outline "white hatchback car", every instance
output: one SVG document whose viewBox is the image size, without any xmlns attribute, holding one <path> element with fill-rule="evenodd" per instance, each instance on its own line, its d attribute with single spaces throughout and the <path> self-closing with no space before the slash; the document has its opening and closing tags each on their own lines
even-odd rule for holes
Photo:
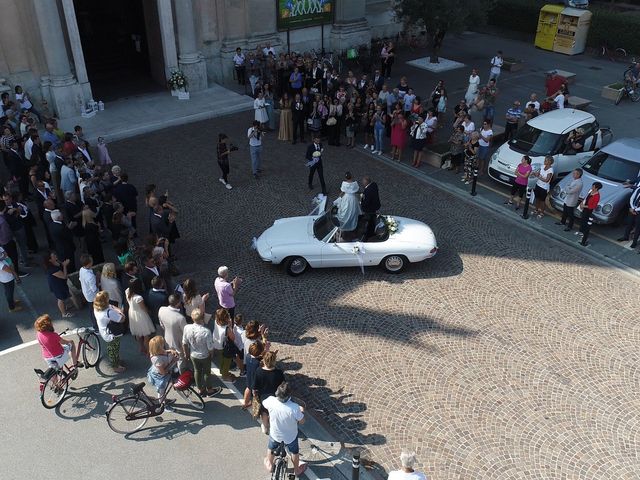
<svg viewBox="0 0 640 480">
<path fill-rule="evenodd" d="M 554 175 L 556 179 L 562 178 L 574 169 L 583 165 L 597 150 L 611 142 L 612 132 L 606 127 L 600 127 L 594 116 L 590 113 L 579 110 L 566 108 L 551 111 L 531 119 L 523 126 L 519 128 L 515 138 L 499 147 L 490 159 L 488 173 L 496 181 L 511 185 L 515 179 L 515 171 L 523 155 L 528 155 L 532 160 L 532 165 L 542 165 L 546 155 L 554 156 Z M 566 153 L 565 141 L 570 133 L 577 128 L 584 128 L 584 151 L 572 154 Z"/>
<path fill-rule="evenodd" d="M 378 215 L 376 221 L 375 235 L 366 237 L 367 221 L 365 216 L 360 217 L 354 241 L 341 241 L 339 233 L 338 223 L 333 208 L 324 213 L 324 203 L 317 215 L 304 216 L 279 219 L 254 241 L 254 246 L 262 260 L 274 264 L 283 264 L 288 274 L 292 276 L 300 275 L 310 268 L 382 266 L 389 273 L 400 273 L 408 263 L 418 262 L 434 256 L 438 250 L 436 239 L 430 227 L 419 221 L 401 217 L 390 217 Z"/>
</svg>

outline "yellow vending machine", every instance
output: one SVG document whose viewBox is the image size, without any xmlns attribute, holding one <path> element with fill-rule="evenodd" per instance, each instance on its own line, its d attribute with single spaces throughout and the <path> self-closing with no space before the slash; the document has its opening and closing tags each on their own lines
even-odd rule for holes
<svg viewBox="0 0 640 480">
<path fill-rule="evenodd" d="M 560 19 L 553 49 L 556 52 L 572 55 L 583 53 L 586 46 L 587 37 L 592 16 L 592 11 L 567 7 L 560 13 Z"/>
<path fill-rule="evenodd" d="M 548 4 L 541 7 L 535 41 L 535 46 L 542 49 L 549 50 L 553 50 L 557 32 L 561 12 L 566 8 L 562 5 L 558 5 Z"/>
</svg>

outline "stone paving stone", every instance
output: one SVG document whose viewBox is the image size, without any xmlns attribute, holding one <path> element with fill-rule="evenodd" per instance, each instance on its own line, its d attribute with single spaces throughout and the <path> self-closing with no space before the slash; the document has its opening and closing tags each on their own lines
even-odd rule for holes
<svg viewBox="0 0 640 480">
<path fill-rule="evenodd" d="M 272 339 L 301 399 L 348 446 L 361 445 L 367 458 L 383 469 L 397 468 L 399 452 L 405 447 L 417 451 L 423 470 L 436 479 L 603 479 L 639 478 L 640 465 L 640 404 L 637 399 L 640 370 L 637 281 L 592 261 L 577 252 L 511 224 L 354 151 L 326 146 L 325 176 L 333 199 L 346 169 L 358 177 L 368 173 L 379 183 L 383 212 L 422 220 L 433 228 L 441 250 L 434 259 L 411 266 L 396 277 L 370 267 L 363 276 L 358 268 L 313 270 L 294 280 L 280 268 L 264 264 L 251 249 L 251 240 L 278 218 L 308 213 L 311 206 L 303 157 L 306 145 L 285 145 L 268 134 L 263 149 L 265 176 L 258 181 L 252 178 L 245 132 L 253 117 L 246 113 L 158 132 L 110 145 L 111 157 L 128 171 L 141 192 L 146 183 L 157 183 L 161 192 L 167 187 L 180 212 L 178 223 L 182 235 L 176 250 L 183 276 L 193 276 L 202 290 L 211 290 L 217 266 L 225 264 L 245 280 L 238 296 L 238 312 L 271 325 Z M 231 192 L 219 184 L 214 141 L 222 130 L 241 148 L 231 157 Z M 139 225 L 146 225 L 146 212 L 141 211 Z"/>
</svg>

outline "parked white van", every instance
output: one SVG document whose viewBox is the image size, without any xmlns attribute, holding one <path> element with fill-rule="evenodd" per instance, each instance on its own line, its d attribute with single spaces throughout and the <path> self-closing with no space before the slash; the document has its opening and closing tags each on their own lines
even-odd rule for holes
<svg viewBox="0 0 640 480">
<path fill-rule="evenodd" d="M 488 173 L 496 181 L 507 184 L 513 184 L 515 177 L 515 171 L 523 155 L 528 155 L 532 160 L 532 165 L 543 165 L 545 155 L 551 155 L 554 159 L 555 180 L 561 178 L 570 172 L 586 163 L 597 150 L 611 142 L 612 136 L 611 130 L 605 126 L 601 128 L 593 115 L 585 111 L 564 108 L 551 111 L 531 119 L 523 126 L 519 128 L 515 138 L 499 147 L 490 159 Z M 584 129 L 584 146 L 583 151 L 576 153 L 569 149 L 565 141 L 571 132 L 578 128 Z"/>
</svg>

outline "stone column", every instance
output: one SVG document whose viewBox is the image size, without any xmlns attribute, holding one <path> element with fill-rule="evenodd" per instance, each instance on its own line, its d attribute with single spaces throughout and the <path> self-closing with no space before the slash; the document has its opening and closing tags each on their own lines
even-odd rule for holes
<svg viewBox="0 0 640 480">
<path fill-rule="evenodd" d="M 207 73 L 204 58 L 201 54 L 198 48 L 194 20 L 192 0 L 175 0 L 177 31 L 179 54 L 178 61 L 180 69 L 184 72 L 188 80 L 188 90 L 192 92 L 202 90 L 207 88 Z"/>
<path fill-rule="evenodd" d="M 178 65 L 172 9 L 171 0 L 157 0 L 158 13 L 163 52 L 164 56 L 165 72 L 166 79 L 168 79 L 172 70 L 177 69 Z"/>
<path fill-rule="evenodd" d="M 50 85 L 49 89 L 51 101 L 50 109 L 57 114 L 59 118 L 69 117 L 79 115 L 82 101 L 82 90 L 73 76 L 67 52 L 57 3 L 37 1 L 33 2 L 42 41 L 42 45 L 48 69 Z"/>
<path fill-rule="evenodd" d="M 370 43 L 371 37 L 371 30 L 365 17 L 366 9 L 366 0 L 352 0 L 348 1 L 339 1 L 335 2 L 335 15 L 330 37 L 331 47 L 334 53 L 340 53 L 347 49 L 352 47 Z"/>
<path fill-rule="evenodd" d="M 78 81 L 83 91 L 83 99 L 86 101 L 92 99 L 92 94 L 87 73 L 77 20 L 73 0 L 62 0 L 62 4 L 64 12 L 69 40 L 72 52 L 73 59 L 75 67 L 75 73 Z"/>
</svg>

